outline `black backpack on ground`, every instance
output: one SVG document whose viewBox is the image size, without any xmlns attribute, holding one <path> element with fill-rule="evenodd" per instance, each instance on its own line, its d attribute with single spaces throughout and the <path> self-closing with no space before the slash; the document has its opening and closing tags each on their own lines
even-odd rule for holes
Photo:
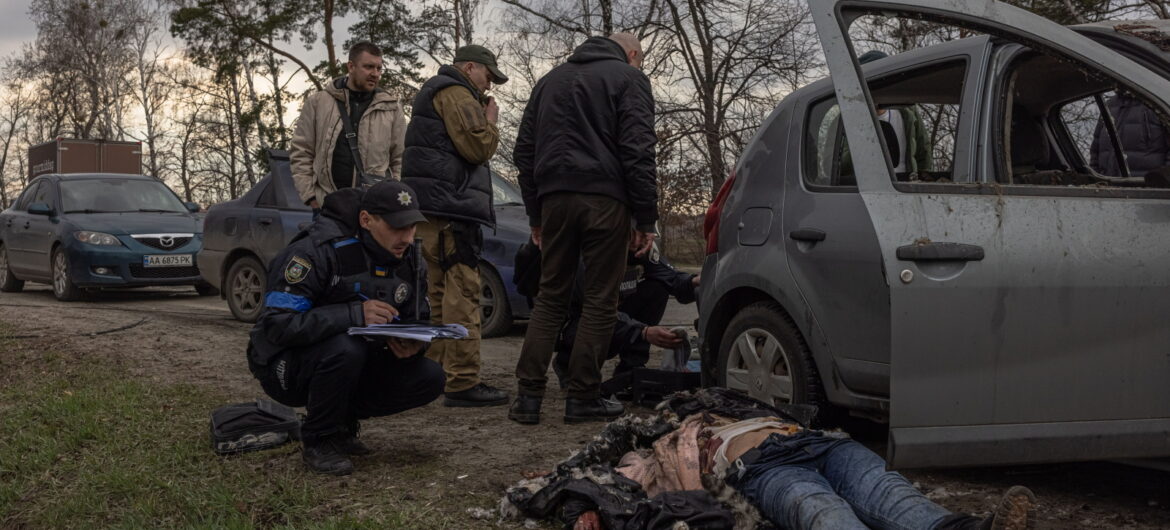
<svg viewBox="0 0 1170 530">
<path fill-rule="evenodd" d="M 210 437 L 212 449 L 218 454 L 222 455 L 267 449 L 279 446 L 294 440 L 300 440 L 300 419 L 292 408 L 266 399 L 258 399 L 254 401 L 224 406 L 214 410 L 211 414 Z"/>
</svg>

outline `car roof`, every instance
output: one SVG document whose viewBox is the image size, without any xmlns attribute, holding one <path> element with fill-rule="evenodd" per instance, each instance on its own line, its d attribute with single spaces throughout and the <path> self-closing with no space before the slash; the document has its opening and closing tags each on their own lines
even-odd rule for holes
<svg viewBox="0 0 1170 530">
<path fill-rule="evenodd" d="M 60 174 L 55 173 L 40 175 L 36 178 L 53 178 L 61 180 L 111 179 L 150 180 L 157 181 L 158 179 L 149 176 L 138 174 L 97 173 L 78 173 Z"/>
</svg>

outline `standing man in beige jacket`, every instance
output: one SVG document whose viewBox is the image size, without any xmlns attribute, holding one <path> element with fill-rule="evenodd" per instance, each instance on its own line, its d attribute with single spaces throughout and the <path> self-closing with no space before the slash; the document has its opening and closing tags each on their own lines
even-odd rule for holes
<svg viewBox="0 0 1170 530">
<path fill-rule="evenodd" d="M 386 178 L 400 179 L 406 126 L 400 102 L 377 85 L 383 72 L 381 50 L 371 42 L 361 42 L 350 48 L 347 66 L 348 74 L 333 80 L 326 88 L 307 97 L 297 122 L 290 150 L 291 173 L 301 200 L 315 209 L 319 208 L 326 194 L 341 188 L 367 186 Z M 339 102 L 348 110 L 358 156 L 356 161 L 342 118 Z"/>
</svg>

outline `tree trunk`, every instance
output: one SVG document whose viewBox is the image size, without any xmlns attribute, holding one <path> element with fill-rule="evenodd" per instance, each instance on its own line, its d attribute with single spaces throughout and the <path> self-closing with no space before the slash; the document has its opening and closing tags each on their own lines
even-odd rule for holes
<svg viewBox="0 0 1170 530">
<path fill-rule="evenodd" d="M 334 0 L 324 0 L 324 14 L 323 18 L 324 30 L 324 40 L 327 51 L 327 56 L 329 65 L 327 70 L 331 77 L 337 73 L 338 69 L 338 64 L 334 45 L 332 24 L 334 12 Z"/>
</svg>

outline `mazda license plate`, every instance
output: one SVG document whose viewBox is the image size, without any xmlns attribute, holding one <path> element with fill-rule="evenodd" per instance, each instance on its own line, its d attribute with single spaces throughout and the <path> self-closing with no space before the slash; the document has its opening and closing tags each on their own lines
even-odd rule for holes
<svg viewBox="0 0 1170 530">
<path fill-rule="evenodd" d="M 181 254 L 179 255 L 144 255 L 143 260 L 144 267 L 168 267 L 193 266 L 193 255 L 189 254 Z"/>
</svg>

